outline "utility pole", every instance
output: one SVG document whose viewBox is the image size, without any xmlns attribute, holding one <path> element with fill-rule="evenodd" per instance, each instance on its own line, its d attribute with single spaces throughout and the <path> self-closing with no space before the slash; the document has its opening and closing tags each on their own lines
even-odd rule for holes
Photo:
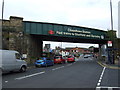
<svg viewBox="0 0 120 90">
<path fill-rule="evenodd" d="M 112 9 L 112 1 L 110 0 L 110 6 L 111 18 L 111 30 L 113 30 L 113 20 Z"/>
<path fill-rule="evenodd" d="M 2 20 L 0 20 L 0 42 L 2 42 L 2 35 L 3 25 L 3 19 L 4 7 L 4 0 L 3 0 L 2 5 L 2 13 L 1 11 L 2 17 L 1 16 Z M 0 49 L 4 48 L 3 47 L 2 43 L 0 45 Z"/>
<path fill-rule="evenodd" d="M 113 39 L 115 39 L 114 35 L 113 26 L 113 20 L 112 7 L 112 1 L 110 0 L 110 7 L 111 19 L 111 25 L 112 37 L 112 64 L 114 64 L 114 61 L 115 57 L 114 59 L 115 54 L 114 50 L 115 44 L 115 40 Z"/>
<path fill-rule="evenodd" d="M 2 5 L 2 21 L 3 21 L 4 9 L 4 0 L 3 0 Z"/>
</svg>

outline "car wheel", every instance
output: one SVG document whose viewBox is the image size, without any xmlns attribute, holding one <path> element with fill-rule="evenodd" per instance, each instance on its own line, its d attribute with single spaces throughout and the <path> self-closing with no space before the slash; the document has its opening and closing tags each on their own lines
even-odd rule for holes
<svg viewBox="0 0 120 90">
<path fill-rule="evenodd" d="M 35 65 L 36 68 L 38 68 L 38 65 Z"/>
<path fill-rule="evenodd" d="M 62 60 L 62 64 L 65 64 L 64 60 L 63 62 Z"/>
<path fill-rule="evenodd" d="M 27 66 L 22 66 L 20 70 L 20 72 L 25 72 L 27 68 L 25 67 Z"/>
<path fill-rule="evenodd" d="M 51 66 L 54 66 L 54 64 L 53 62 Z"/>
</svg>

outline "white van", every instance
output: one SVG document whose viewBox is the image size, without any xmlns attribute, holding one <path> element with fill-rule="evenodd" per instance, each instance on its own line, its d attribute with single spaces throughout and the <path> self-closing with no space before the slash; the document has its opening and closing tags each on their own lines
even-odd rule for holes
<svg viewBox="0 0 120 90">
<path fill-rule="evenodd" d="M 3 73 L 6 72 L 16 71 L 25 72 L 27 68 L 27 64 L 26 61 L 22 60 L 22 58 L 20 54 L 19 53 L 19 52 L 12 50 L 0 50 L 0 56 L 1 54 L 0 59 L 0 67 Z"/>
</svg>

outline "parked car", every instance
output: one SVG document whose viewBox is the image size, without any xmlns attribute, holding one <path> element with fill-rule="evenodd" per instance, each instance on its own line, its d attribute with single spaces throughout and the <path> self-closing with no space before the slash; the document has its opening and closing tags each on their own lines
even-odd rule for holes
<svg viewBox="0 0 120 90">
<path fill-rule="evenodd" d="M 87 54 L 83 56 L 85 57 L 83 58 L 88 58 L 93 56 L 89 54 Z"/>
<path fill-rule="evenodd" d="M 0 50 L 0 55 L 2 56 L 1 59 L 2 61 L 0 63 L 0 69 L 1 69 L 3 73 L 16 71 L 25 72 L 27 69 L 27 65 L 26 61 L 24 61 L 20 54 L 19 53 L 19 52 L 12 50 Z"/>
<path fill-rule="evenodd" d="M 47 66 L 53 66 L 54 65 L 54 61 L 49 58 L 43 57 L 41 58 L 36 60 L 35 65 L 36 67 Z"/>
<path fill-rule="evenodd" d="M 75 58 L 72 56 L 68 56 L 67 61 L 68 62 L 75 62 Z"/>
<path fill-rule="evenodd" d="M 62 58 L 63 63 L 66 63 L 67 62 L 67 58 L 68 57 L 64 56 Z"/>
<path fill-rule="evenodd" d="M 54 58 L 54 62 L 55 64 L 60 63 L 66 63 L 66 59 L 61 56 L 55 56 Z"/>
</svg>

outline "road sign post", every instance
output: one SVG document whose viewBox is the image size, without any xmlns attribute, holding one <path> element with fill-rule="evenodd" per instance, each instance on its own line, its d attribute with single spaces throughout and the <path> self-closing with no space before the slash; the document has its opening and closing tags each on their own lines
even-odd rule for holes
<svg viewBox="0 0 120 90">
<path fill-rule="evenodd" d="M 108 53 L 108 60 L 110 64 L 114 64 L 114 51 L 112 50 L 114 50 L 113 46 L 113 42 L 112 41 L 108 41 L 107 45 L 108 47 L 108 51 L 107 49 Z"/>
</svg>

